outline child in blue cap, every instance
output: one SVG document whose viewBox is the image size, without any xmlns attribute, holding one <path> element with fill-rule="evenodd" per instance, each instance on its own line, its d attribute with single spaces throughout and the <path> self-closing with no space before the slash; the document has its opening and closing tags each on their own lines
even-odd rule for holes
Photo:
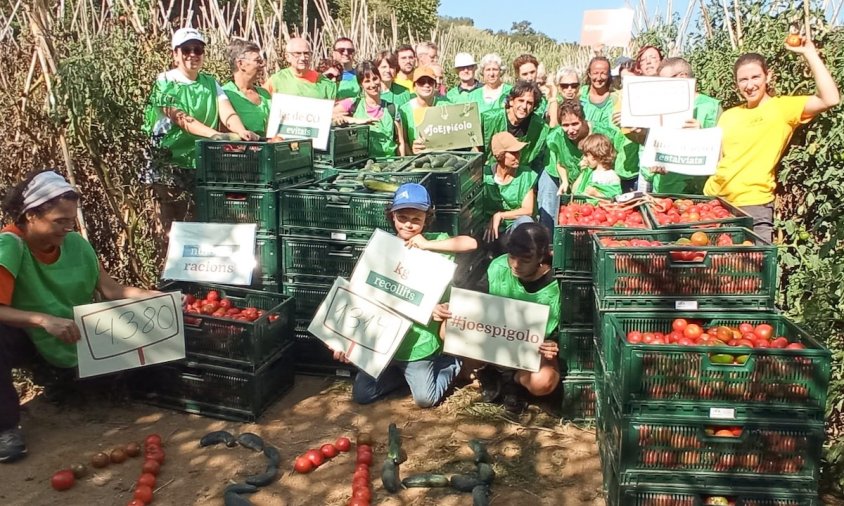
<svg viewBox="0 0 844 506">
<path fill-rule="evenodd" d="M 415 322 L 402 341 L 392 361 L 377 380 L 360 370 L 356 376 L 352 393 L 354 401 L 360 404 L 369 404 L 408 384 L 416 404 L 421 407 L 433 407 L 442 400 L 461 368 L 461 362 L 455 357 L 441 354 L 442 346 L 439 330 L 442 321 L 451 316 L 446 304 L 438 304 L 433 311 L 431 322 L 426 326 Z M 477 241 L 469 236 L 450 237 L 445 233 L 424 233 L 424 229 L 433 221 L 434 211 L 428 192 L 423 185 L 408 182 L 397 189 L 393 201 L 387 209 L 387 218 L 393 225 L 399 238 L 405 241 L 407 246 L 442 253 L 461 253 L 477 249 Z M 347 361 L 343 352 L 335 351 L 334 358 L 341 361 Z"/>
</svg>

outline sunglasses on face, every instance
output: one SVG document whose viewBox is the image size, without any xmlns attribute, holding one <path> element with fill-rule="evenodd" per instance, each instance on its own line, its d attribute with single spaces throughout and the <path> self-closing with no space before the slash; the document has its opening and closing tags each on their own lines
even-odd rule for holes
<svg viewBox="0 0 844 506">
<path fill-rule="evenodd" d="M 194 55 L 201 56 L 205 53 L 204 46 L 198 45 L 196 46 L 184 46 L 180 47 L 180 50 L 183 55 Z"/>
<path fill-rule="evenodd" d="M 348 54 L 350 55 L 355 54 L 356 49 L 352 48 L 336 48 L 335 51 L 342 54 Z"/>
<path fill-rule="evenodd" d="M 578 87 L 580 83 L 574 82 L 576 83 L 559 83 L 559 87 L 563 89 L 574 89 Z"/>
<path fill-rule="evenodd" d="M 433 79 L 427 78 L 424 78 L 417 80 L 415 84 L 418 86 L 435 86 L 437 82 Z"/>
</svg>

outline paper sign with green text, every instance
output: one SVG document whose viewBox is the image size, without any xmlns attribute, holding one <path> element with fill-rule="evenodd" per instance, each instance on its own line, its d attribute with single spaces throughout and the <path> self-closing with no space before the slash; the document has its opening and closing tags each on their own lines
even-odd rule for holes
<svg viewBox="0 0 844 506">
<path fill-rule="evenodd" d="M 171 227 L 165 267 L 162 273 L 162 279 L 242 285 L 250 285 L 256 264 L 255 254 L 256 234 L 256 224 L 195 223 L 191 222 L 174 222 Z M 244 206 L 248 203 L 242 200 Z"/>
<path fill-rule="evenodd" d="M 452 316 L 446 323 L 443 352 L 458 356 L 476 359 L 503 366 L 535 372 L 539 370 L 541 358 L 539 348 L 545 338 L 545 332 L 550 310 L 546 305 L 523 301 L 456 288 L 452 288 L 449 306 Z"/>
<path fill-rule="evenodd" d="M 483 139 L 479 112 L 477 102 L 427 107 L 422 118 L 416 128 L 424 142 L 426 150 L 448 150 L 475 147 L 483 144 Z"/>
<path fill-rule="evenodd" d="M 274 93 L 272 98 L 267 130 L 267 139 L 279 135 L 286 139 L 313 139 L 313 149 L 326 150 L 333 113 L 334 101 Z"/>
<path fill-rule="evenodd" d="M 720 157 L 722 134 L 722 130 L 718 127 L 702 129 L 678 129 L 650 128 L 644 148 L 640 156 L 640 165 L 644 167 L 664 167 L 667 171 L 692 176 L 705 176 L 714 174 Z"/>
<path fill-rule="evenodd" d="M 453 277 L 456 267 L 455 263 L 442 255 L 414 248 L 407 248 L 403 240 L 376 228 L 354 270 L 350 282 L 350 290 L 368 299 L 379 302 L 405 316 L 426 325 L 430 320 L 433 309 L 438 303 Z"/>
</svg>

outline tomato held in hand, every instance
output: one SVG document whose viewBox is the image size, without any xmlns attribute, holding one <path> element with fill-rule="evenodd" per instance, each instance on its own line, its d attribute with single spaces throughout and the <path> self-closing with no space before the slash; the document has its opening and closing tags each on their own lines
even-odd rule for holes
<svg viewBox="0 0 844 506">
<path fill-rule="evenodd" d="M 789 34 L 785 40 L 785 44 L 791 47 L 798 47 L 802 45 L 802 38 L 797 34 Z"/>
<path fill-rule="evenodd" d="M 73 473 L 70 469 L 65 469 L 57 472 L 52 476 L 51 481 L 51 485 L 55 490 L 60 491 L 64 491 L 69 489 L 73 487 L 75 480 Z"/>
</svg>

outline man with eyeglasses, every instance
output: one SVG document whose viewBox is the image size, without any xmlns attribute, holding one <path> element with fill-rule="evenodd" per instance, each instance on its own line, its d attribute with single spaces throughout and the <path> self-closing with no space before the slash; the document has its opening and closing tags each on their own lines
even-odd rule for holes
<svg viewBox="0 0 844 506">
<path fill-rule="evenodd" d="M 278 93 L 313 98 L 335 100 L 337 92 L 337 88 L 334 83 L 310 67 L 312 52 L 310 44 L 303 38 L 296 37 L 289 40 L 286 47 L 286 59 L 290 66 L 273 74 L 265 84 L 265 88 L 271 93 Z"/>
<path fill-rule="evenodd" d="M 469 97 L 471 92 L 481 87 L 481 83 L 476 79 L 475 74 L 477 69 L 477 65 L 472 55 L 468 53 L 457 53 L 455 57 L 455 68 L 461 83 L 447 91 L 446 98 L 452 103 L 464 103 L 472 101 Z"/>
<path fill-rule="evenodd" d="M 341 63 L 343 67 L 342 79 L 339 83 L 339 87 L 337 93 L 337 99 L 354 98 L 359 97 L 361 89 L 358 84 L 354 68 L 355 62 L 354 56 L 356 52 L 353 41 L 349 38 L 345 37 L 341 37 L 335 41 L 333 48 L 333 59 Z"/>
</svg>

